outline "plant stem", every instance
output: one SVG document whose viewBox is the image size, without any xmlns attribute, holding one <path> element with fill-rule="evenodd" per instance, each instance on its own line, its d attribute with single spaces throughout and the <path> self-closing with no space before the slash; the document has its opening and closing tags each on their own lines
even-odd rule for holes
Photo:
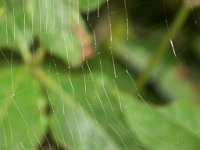
<svg viewBox="0 0 200 150">
<path fill-rule="evenodd" d="M 149 78 L 149 77 L 154 69 L 156 65 L 165 53 L 166 52 L 168 48 L 170 43 L 169 40 L 170 37 L 172 41 L 176 36 L 180 29 L 183 25 L 190 13 L 190 9 L 191 9 L 188 5 L 184 4 L 183 4 L 176 17 L 175 18 L 174 22 L 172 24 L 169 29 L 169 32 L 166 33 L 161 43 L 155 51 L 152 56 L 148 64 L 148 65 L 144 71 L 141 77 L 137 80 L 136 84 L 138 88 L 138 90 L 141 90 Z"/>
</svg>

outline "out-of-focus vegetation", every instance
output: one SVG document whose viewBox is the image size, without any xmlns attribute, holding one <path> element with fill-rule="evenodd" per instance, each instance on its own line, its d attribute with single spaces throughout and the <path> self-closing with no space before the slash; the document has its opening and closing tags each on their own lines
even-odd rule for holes
<svg viewBox="0 0 200 150">
<path fill-rule="evenodd" d="M 200 85 L 199 74 L 200 38 L 199 34 L 200 20 L 199 10 L 200 2 L 193 0 L 150 0 L 146 1 L 138 0 L 9 0 L 0 0 L 0 126 L 0 149 L 5 150 L 36 150 L 40 149 L 49 150 L 95 150 L 99 149 L 106 150 L 198 150 L 200 146 Z"/>
</svg>

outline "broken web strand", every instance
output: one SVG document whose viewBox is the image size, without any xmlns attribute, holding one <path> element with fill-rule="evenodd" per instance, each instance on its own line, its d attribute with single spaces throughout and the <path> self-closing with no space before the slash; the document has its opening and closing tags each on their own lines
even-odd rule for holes
<svg viewBox="0 0 200 150">
<path fill-rule="evenodd" d="M 139 78 L 136 83 L 137 86 L 139 91 L 140 91 L 145 84 L 153 70 L 166 51 L 169 45 L 169 38 L 168 31 L 167 33 L 164 37 L 159 46 L 152 55 L 148 64 L 146 68 L 142 74 Z M 174 21 L 170 27 L 171 35 L 171 39 L 174 39 L 180 29 L 186 20 L 190 13 L 191 8 L 187 5 L 183 4 L 176 17 Z"/>
<path fill-rule="evenodd" d="M 164 10 L 165 21 L 167 29 L 169 36 L 171 46 L 175 57 L 177 57 L 176 54 L 173 42 L 171 36 L 170 32 L 167 18 L 166 13 L 166 9 L 165 0 L 163 0 L 163 4 Z"/>
</svg>

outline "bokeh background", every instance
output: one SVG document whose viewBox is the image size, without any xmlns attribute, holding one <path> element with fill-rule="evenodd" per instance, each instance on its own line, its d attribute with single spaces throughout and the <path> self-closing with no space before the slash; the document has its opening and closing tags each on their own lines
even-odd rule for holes
<svg viewBox="0 0 200 150">
<path fill-rule="evenodd" d="M 111 0 L 0 0 L 0 149 L 7 150 L 100 150 L 198 150 L 200 146 L 200 80 L 199 76 L 200 56 L 200 2 L 195 0 Z"/>
</svg>

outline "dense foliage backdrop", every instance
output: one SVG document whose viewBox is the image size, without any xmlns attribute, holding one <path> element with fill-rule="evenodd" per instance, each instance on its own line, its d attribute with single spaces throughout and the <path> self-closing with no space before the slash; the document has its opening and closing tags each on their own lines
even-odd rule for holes
<svg viewBox="0 0 200 150">
<path fill-rule="evenodd" d="M 0 150 L 36 150 L 40 149 L 47 150 L 130 150 L 198 150 L 200 146 L 200 83 L 199 73 L 200 57 L 200 12 L 198 0 L 150 0 L 144 1 L 138 0 L 5 0 L 0 0 Z"/>
</svg>

